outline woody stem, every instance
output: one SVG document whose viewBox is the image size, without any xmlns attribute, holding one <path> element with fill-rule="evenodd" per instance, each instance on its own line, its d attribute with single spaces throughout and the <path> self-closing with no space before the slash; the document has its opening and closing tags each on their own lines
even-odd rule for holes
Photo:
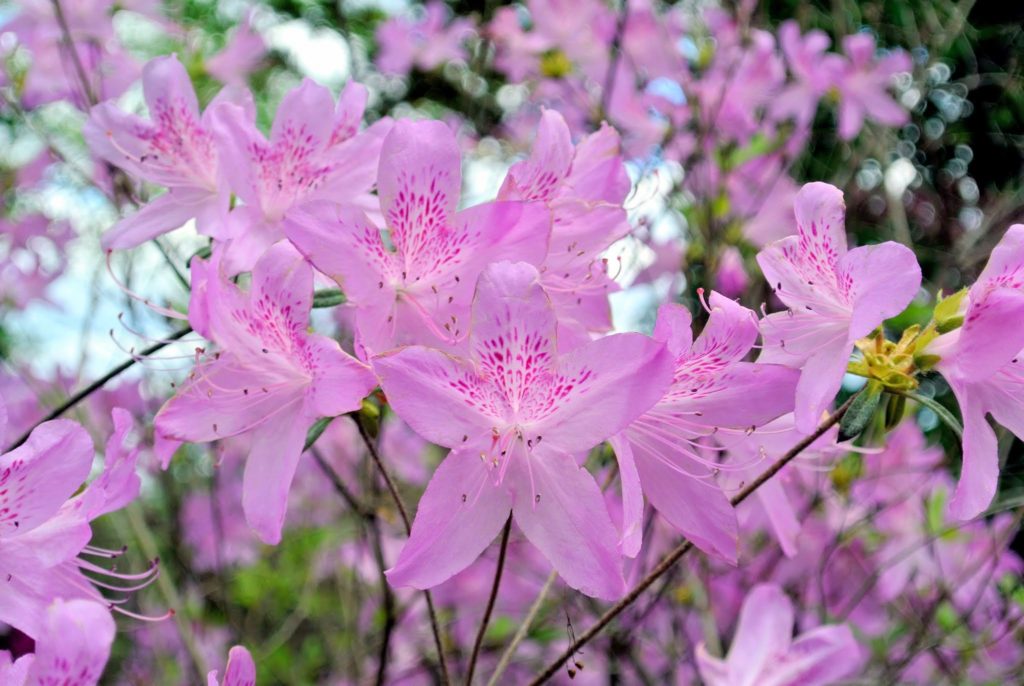
<svg viewBox="0 0 1024 686">
<path fill-rule="evenodd" d="M 465 685 L 472 686 L 473 678 L 477 661 L 482 645 L 488 624 L 495 605 L 504 568 L 512 522 L 512 518 L 510 514 L 503 528 L 496 569 L 493 583 L 484 614 L 481 620 L 480 626 L 476 636 L 468 666 Z"/>
<path fill-rule="evenodd" d="M 411 521 L 408 511 L 393 479 L 384 464 L 373 440 L 369 434 L 359 413 L 352 414 L 362 439 L 367 447 L 369 453 L 384 481 L 387 489 L 395 503 L 401 518 L 407 535 L 411 535 Z M 430 622 L 441 672 L 442 681 L 446 686 L 451 683 L 450 677 L 444 653 L 441 630 L 432 596 L 429 590 L 424 590 Z"/>
<path fill-rule="evenodd" d="M 553 661 L 530 682 L 530 686 L 538 686 L 546 682 L 557 673 L 564 663 L 595 637 L 609 624 L 636 601 L 642 593 L 670 569 L 693 548 L 693 542 L 686 540 L 669 553 L 639 582 L 619 601 L 610 608 L 591 626 L 578 637 Z M 740 504 L 762 485 L 841 420 L 858 394 L 854 394 L 823 422 L 818 427 L 812 434 L 802 439 L 760 475 L 733 497 L 730 502 L 734 506 Z"/>
</svg>

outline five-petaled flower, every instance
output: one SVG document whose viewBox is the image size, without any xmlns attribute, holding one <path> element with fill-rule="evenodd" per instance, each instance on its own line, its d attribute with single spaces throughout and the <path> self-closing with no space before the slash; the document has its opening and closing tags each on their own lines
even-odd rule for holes
<svg viewBox="0 0 1024 686">
<path fill-rule="evenodd" d="M 334 340 L 307 332 L 313 293 L 313 270 L 287 242 L 280 242 L 267 251 L 255 265 L 250 292 L 243 292 L 222 274 L 217 253 L 209 262 L 197 259 L 192 262 L 193 292 L 188 315 L 194 329 L 216 343 L 220 350 L 198 364 L 187 381 L 156 415 L 154 425 L 165 466 L 179 441 L 207 442 L 244 434 L 251 434 L 252 442 L 244 475 L 243 506 L 247 520 L 266 543 L 279 542 L 289 490 L 309 427 L 320 417 L 337 415 L 355 410 L 377 382 L 369 368 L 344 352 Z"/>
<path fill-rule="evenodd" d="M 809 183 L 802 188 L 795 199 L 795 213 L 798 233 L 770 244 L 757 255 L 758 262 L 775 295 L 790 309 L 766 316 L 761 323 L 764 349 L 759 361 L 775 362 L 801 369 L 801 376 L 796 389 L 796 427 L 806 433 L 811 433 L 839 390 L 855 341 L 869 334 L 886 319 L 902 312 L 915 296 L 920 286 L 921 271 L 913 252 L 905 246 L 892 242 L 858 247 L 848 251 L 844 224 L 845 208 L 841 190 L 824 183 Z"/>
<path fill-rule="evenodd" d="M 288 226 L 288 237 L 319 270 L 336 280 L 356 309 L 357 342 L 364 353 L 379 353 L 399 345 L 418 343 L 452 347 L 466 338 L 470 303 L 478 275 L 488 263 L 506 259 L 540 264 L 546 253 L 551 220 L 549 212 L 543 204 L 514 201 L 489 202 L 456 212 L 461 189 L 461 157 L 454 135 L 443 123 L 432 121 L 415 122 L 401 121 L 384 140 L 378 182 L 380 206 L 387 229 L 387 238 L 365 213 L 325 204 L 293 217 Z"/>
<path fill-rule="evenodd" d="M 625 592 L 616 532 L 595 479 L 577 463 L 586 451 L 622 429 L 661 398 L 671 378 L 672 358 L 662 343 L 640 334 L 613 334 L 559 355 L 556 340 L 556 318 L 534 267 L 528 264 L 503 262 L 491 265 L 481 276 L 474 301 L 467 357 L 455 357 L 423 346 L 412 346 L 376 357 L 373 363 L 392 408 L 426 439 L 452 449 L 431 480 L 421 500 L 410 539 L 388 576 L 392 585 L 428 588 L 444 581 L 476 560 L 511 514 L 527 538 L 539 548 L 569 585 L 593 597 L 614 598 Z"/>
</svg>

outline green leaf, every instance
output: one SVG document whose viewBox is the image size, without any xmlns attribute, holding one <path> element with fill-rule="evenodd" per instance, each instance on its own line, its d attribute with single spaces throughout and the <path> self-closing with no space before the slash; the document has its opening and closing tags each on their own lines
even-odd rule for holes
<svg viewBox="0 0 1024 686">
<path fill-rule="evenodd" d="M 908 391 L 903 394 L 908 398 L 915 401 L 933 411 L 961 440 L 963 436 L 963 427 L 953 414 L 942 405 L 935 400 L 917 393 Z"/>
<path fill-rule="evenodd" d="M 334 419 L 334 417 L 324 417 L 319 419 L 312 425 L 308 431 L 303 451 L 307 450 L 314 445 L 319 438 Z"/>
<path fill-rule="evenodd" d="M 314 294 L 312 308 L 324 308 L 333 307 L 347 302 L 346 295 L 339 289 L 334 288 L 318 290 Z"/>
<path fill-rule="evenodd" d="M 857 396 L 841 420 L 840 425 L 839 440 L 844 441 L 856 437 L 867 427 L 877 408 L 882 397 L 883 385 L 872 379 Z"/>
</svg>

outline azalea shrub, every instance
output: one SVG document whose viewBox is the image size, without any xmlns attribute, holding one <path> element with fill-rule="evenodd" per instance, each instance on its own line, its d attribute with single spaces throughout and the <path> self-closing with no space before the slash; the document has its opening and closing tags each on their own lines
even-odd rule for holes
<svg viewBox="0 0 1024 686">
<path fill-rule="evenodd" d="M 1011 684 L 1024 674 L 1024 449 L 1024 222 L 1020 12 L 955 2 L 676 3 L 653 0 L 527 0 L 523 3 L 149 0 L 25 0 L 0 6 L 2 231 L 0 254 L 0 685 L 513 684 L 569 683 L 818 686 L 829 684 Z"/>
</svg>

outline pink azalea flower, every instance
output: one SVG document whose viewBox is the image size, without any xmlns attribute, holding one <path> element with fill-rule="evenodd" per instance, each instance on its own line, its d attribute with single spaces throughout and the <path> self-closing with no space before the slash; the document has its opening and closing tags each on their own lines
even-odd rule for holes
<svg viewBox="0 0 1024 686">
<path fill-rule="evenodd" d="M 94 455 L 92 440 L 81 426 L 68 420 L 54 420 L 38 426 L 24 444 L 0 457 L 0 580 L 0 620 L 37 639 L 46 631 L 45 610 L 55 598 L 84 599 L 108 603 L 82 571 L 107 577 L 104 581 L 111 590 L 120 591 L 110 580 L 131 580 L 133 585 L 141 579 L 152 580 L 156 567 L 143 575 L 126 575 L 105 569 L 84 558 L 113 558 L 120 553 L 88 546 L 91 535 L 90 522 L 100 516 L 122 507 L 137 496 L 140 483 L 135 471 L 138 450 L 127 450 L 124 443 L 132 422 L 127 412 L 119 410 L 114 413 L 115 431 L 107 445 L 105 470 L 84 491 L 72 497 L 89 475 Z"/>
<path fill-rule="evenodd" d="M 211 127 L 212 105 L 201 115 L 195 92 L 185 69 L 174 55 L 152 59 L 143 69 L 143 89 L 150 116 L 148 120 L 123 112 L 111 101 L 94 106 L 83 128 L 83 135 L 95 155 L 134 176 L 169 188 L 168 192 L 148 203 L 140 210 L 122 220 L 103 236 L 102 242 L 104 249 L 124 249 L 134 247 L 177 228 L 195 218 L 199 233 L 220 237 L 223 214 L 227 211 L 227 197 L 218 191 L 218 155 Z"/>
<path fill-rule="evenodd" d="M 839 389 L 855 341 L 867 335 L 885 320 L 898 314 L 910 303 L 920 287 L 921 272 L 913 252 L 905 246 L 892 242 L 860 247 L 848 251 L 844 223 L 845 207 L 841 190 L 827 184 L 811 183 L 802 188 L 795 199 L 795 215 L 798 233 L 770 244 L 758 254 L 757 260 L 773 292 L 790 310 L 769 315 L 760 323 L 765 346 L 760 361 L 781 363 L 803 370 L 796 391 L 796 427 L 806 433 L 812 432 Z"/>
<path fill-rule="evenodd" d="M 363 131 L 359 130 L 367 99 L 366 87 L 354 82 L 348 83 L 335 103 L 329 90 L 308 79 L 286 94 L 279 107 L 268 139 L 256 128 L 252 111 L 227 102 L 214 109 L 214 129 L 217 135 L 225 185 L 244 203 L 229 214 L 229 234 L 231 242 L 227 249 L 224 266 L 231 274 L 248 270 L 269 246 L 283 238 L 283 223 L 291 213 L 309 203 L 326 200 L 343 207 L 371 208 L 374 200 L 371 194 L 382 142 L 393 122 L 384 118 Z"/>
<path fill-rule="evenodd" d="M 470 303 L 478 275 L 489 262 L 504 259 L 524 260 L 538 265 L 545 258 L 551 215 L 541 203 L 491 202 L 456 212 L 461 186 L 461 166 L 459 149 L 451 130 L 439 121 L 400 121 L 386 138 L 382 150 L 378 182 L 380 205 L 389 239 L 386 243 L 379 227 L 362 212 L 324 204 L 304 214 L 297 214 L 287 227 L 288 237 L 318 269 L 337 281 L 356 310 L 357 347 L 362 351 L 380 352 L 401 344 L 420 343 L 451 346 L 466 338 Z"/>
<path fill-rule="evenodd" d="M 47 608 L 41 620 L 42 629 L 36 640 L 35 652 L 24 656 L 11 665 L 8 653 L 0 651 L 0 682 L 6 686 L 40 686 L 52 684 L 75 686 L 94 686 L 98 684 L 108 660 L 115 634 L 115 623 L 109 610 L 98 602 L 78 599 L 67 601 L 57 600 Z"/>
<path fill-rule="evenodd" d="M 962 466 L 960 480 L 950 504 L 950 512 L 956 518 L 966 520 L 981 514 L 988 506 L 996 492 L 999 470 L 996 436 L 985 417 L 989 414 L 1017 436 L 1024 436 L 1024 414 L 1021 410 L 1024 369 L 1020 354 L 1024 348 L 1024 327 L 1017 324 L 1024 315 L 1024 225 L 1019 224 L 1010 227 L 991 255 L 988 263 L 968 293 L 963 327 L 936 338 L 928 350 L 943 357 L 937 368 L 948 381 L 959 403 L 964 425 Z"/>
<path fill-rule="evenodd" d="M 541 267 L 541 282 L 555 307 L 560 324 L 573 327 L 584 337 L 588 331 L 608 331 L 611 327 L 611 315 L 607 295 L 617 287 L 608 276 L 601 254 L 614 242 L 628 234 L 630 228 L 623 205 L 631 185 L 622 160 L 618 133 L 606 124 L 573 147 L 569 129 L 561 115 L 553 110 L 544 110 L 530 157 L 512 166 L 498 196 L 501 200 L 520 200 L 545 203 L 551 210 L 553 221 L 548 254 Z"/>
<path fill-rule="evenodd" d="M 426 439 L 452 449 L 431 480 L 421 500 L 410 539 L 388 576 L 392 585 L 428 588 L 443 582 L 472 563 L 498 533 L 511 513 L 528 540 L 539 548 L 569 585 L 591 596 L 614 599 L 625 590 L 614 528 L 594 477 L 578 466 L 576 457 L 616 433 L 660 398 L 669 381 L 671 361 L 663 345 L 637 333 L 605 337 L 560 356 L 555 339 L 556 318 L 532 265 L 504 262 L 491 265 L 481 276 L 474 304 L 467 357 L 456 357 L 416 345 L 377 357 L 373 363 L 392 408 Z"/>
<path fill-rule="evenodd" d="M 827 686 L 857 673 L 864 661 L 865 656 L 849 628 L 844 625 L 823 625 L 793 638 L 794 614 L 792 602 L 777 585 L 760 584 L 753 588 L 744 600 L 734 637 L 726 659 L 712 657 L 702 642 L 697 649 L 697 662 L 701 677 L 708 686 Z"/>
<path fill-rule="evenodd" d="M 279 542 L 289 491 L 309 427 L 318 417 L 339 415 L 357 409 L 376 382 L 369 368 L 343 352 L 334 340 L 306 332 L 313 291 L 313 270 L 289 244 L 282 242 L 272 247 L 255 265 L 250 292 L 243 292 L 219 271 L 219 261 L 193 260 L 193 297 L 188 310 L 193 328 L 216 343 L 221 351 L 198 364 L 183 387 L 157 414 L 154 423 L 165 467 L 178 441 L 207 442 L 241 434 L 251 434 L 252 442 L 244 474 L 243 507 L 248 521 L 265 543 Z"/>
<path fill-rule="evenodd" d="M 633 557 L 640 549 L 643 511 L 642 492 L 663 517 L 703 549 L 735 563 L 737 556 L 737 528 L 734 510 L 712 476 L 719 460 L 704 455 L 722 450 L 707 439 L 727 433 L 740 438 L 753 426 L 763 424 L 792 409 L 792 396 L 797 374 L 792 370 L 779 365 L 757 364 L 743 361 L 758 336 L 755 313 L 718 294 L 712 293 L 710 320 L 696 341 L 692 340 L 691 313 L 680 305 L 667 304 L 660 307 L 654 337 L 665 343 L 675 362 L 672 385 L 656 404 L 611 441 L 620 465 L 625 510 L 623 551 Z"/>
<path fill-rule="evenodd" d="M 218 670 L 213 670 L 208 675 L 208 686 L 256 686 L 256 668 L 251 655 L 247 649 L 242 646 L 233 646 L 229 652 L 229 657 L 223 680 L 218 680 Z"/>
<path fill-rule="evenodd" d="M 843 47 L 848 59 L 835 81 L 840 94 L 838 133 L 845 140 L 853 139 L 861 129 L 867 117 L 885 126 L 898 126 L 908 122 L 909 116 L 905 108 L 893 99 L 889 92 L 894 75 L 911 70 L 912 64 L 909 56 L 901 51 L 894 51 L 879 59 L 875 58 L 876 44 L 873 36 L 865 32 L 844 37 Z"/>
<path fill-rule="evenodd" d="M 447 19 L 447 10 L 443 2 L 434 0 L 425 4 L 425 14 L 419 19 L 414 21 L 404 17 L 393 17 L 382 23 L 375 34 L 381 49 L 375 61 L 378 68 L 386 74 L 407 75 L 414 66 L 424 71 L 430 71 L 449 62 L 468 59 L 464 43 L 474 30 L 472 21 L 465 18 L 458 19 L 445 26 Z"/>
<path fill-rule="evenodd" d="M 801 35 L 799 23 L 792 20 L 783 23 L 779 29 L 779 41 L 793 80 L 771 103 L 771 114 L 777 118 L 793 118 L 801 128 L 812 122 L 820 99 L 838 82 L 844 62 L 840 56 L 826 52 L 831 42 L 827 34 L 819 30 L 813 30 Z"/>
<path fill-rule="evenodd" d="M 253 30 L 250 17 L 237 26 L 223 50 L 206 60 L 206 69 L 213 76 L 226 85 L 244 85 L 248 76 L 258 68 L 267 54 L 266 44 L 260 34 Z"/>
<path fill-rule="evenodd" d="M 715 276 L 716 288 L 725 296 L 731 298 L 739 298 L 744 294 L 750 281 L 747 273 L 742 255 L 736 246 L 727 246 L 720 255 Z"/>
</svg>

